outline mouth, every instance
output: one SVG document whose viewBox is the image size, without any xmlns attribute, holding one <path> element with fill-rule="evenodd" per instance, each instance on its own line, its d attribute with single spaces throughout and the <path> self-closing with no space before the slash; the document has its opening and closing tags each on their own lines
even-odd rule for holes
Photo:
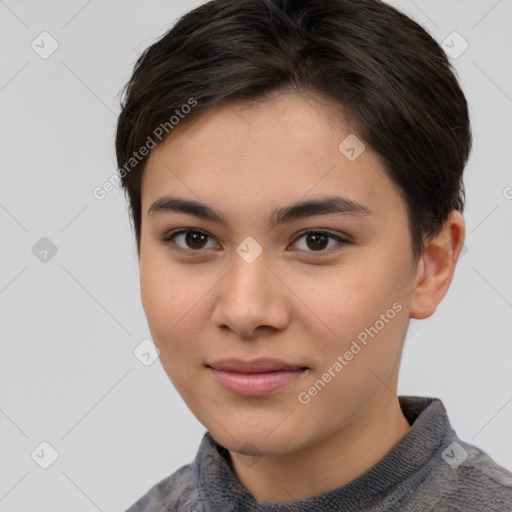
<svg viewBox="0 0 512 512">
<path fill-rule="evenodd" d="M 238 359 L 226 359 L 205 365 L 212 374 L 217 383 L 230 392 L 239 396 L 255 397 L 267 395 L 291 383 L 308 371 L 309 367 L 284 362 L 276 359 L 263 358 L 251 361 L 245 361 Z"/>
</svg>

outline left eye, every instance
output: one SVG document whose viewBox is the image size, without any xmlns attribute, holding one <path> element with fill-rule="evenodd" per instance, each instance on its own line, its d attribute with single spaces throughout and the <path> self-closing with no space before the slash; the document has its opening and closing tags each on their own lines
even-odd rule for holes
<svg viewBox="0 0 512 512">
<path fill-rule="evenodd" d="M 181 230 L 165 236 L 162 240 L 166 245 L 175 244 L 180 249 L 195 252 L 199 252 L 205 248 L 205 242 L 211 237 L 207 234 L 201 231 L 195 230 Z M 336 235 L 327 232 L 310 230 L 301 234 L 294 242 L 295 244 L 303 238 L 305 241 L 306 247 L 314 250 L 303 249 L 298 248 L 307 252 L 325 252 L 325 248 L 333 248 L 329 246 L 329 239 L 338 243 L 338 245 L 345 245 L 351 243 Z M 183 246 L 176 242 L 181 237 Z"/>
<path fill-rule="evenodd" d="M 306 247 L 312 247 L 316 250 L 306 252 L 321 252 L 325 249 L 329 239 L 336 241 L 340 245 L 344 245 L 349 243 L 348 241 L 336 235 L 330 233 L 319 231 L 307 231 L 299 236 L 296 240 L 296 242 L 305 237 L 306 243 Z"/>
</svg>

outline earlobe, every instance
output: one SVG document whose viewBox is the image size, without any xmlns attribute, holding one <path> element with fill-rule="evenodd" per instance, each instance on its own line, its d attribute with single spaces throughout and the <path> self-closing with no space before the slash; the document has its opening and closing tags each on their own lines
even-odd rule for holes
<svg viewBox="0 0 512 512">
<path fill-rule="evenodd" d="M 446 294 L 452 281 L 459 255 L 463 247 L 465 236 L 465 224 L 464 219 L 460 212 L 453 209 L 440 232 L 426 243 L 425 249 L 418 265 L 418 269 L 415 280 L 415 287 L 412 293 L 410 312 L 410 318 L 421 319 L 428 318 L 436 311 L 437 307 Z"/>
</svg>

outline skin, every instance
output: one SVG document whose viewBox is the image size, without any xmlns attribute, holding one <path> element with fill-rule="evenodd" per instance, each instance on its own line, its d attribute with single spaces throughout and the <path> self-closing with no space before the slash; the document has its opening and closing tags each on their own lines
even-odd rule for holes
<svg viewBox="0 0 512 512">
<path fill-rule="evenodd" d="M 409 425 L 400 409 L 396 393 L 399 363 L 410 318 L 426 318 L 433 314 L 449 288 L 465 236 L 464 218 L 454 210 L 438 235 L 429 241 L 419 262 L 413 258 L 406 206 L 399 190 L 385 173 L 383 163 L 369 145 L 355 161 L 349 161 L 337 147 L 352 132 L 341 110 L 314 97 L 286 91 L 259 102 L 233 102 L 207 111 L 191 122 L 183 121 L 166 141 L 152 150 L 142 180 L 142 219 L 140 257 L 141 298 L 153 339 L 160 352 L 161 364 L 187 405 L 216 441 L 229 450 L 234 472 L 256 499 L 282 502 L 305 498 L 345 485 L 374 465 L 408 432 Z M 304 374 L 272 394 L 259 397 L 236 397 L 218 384 L 205 365 L 228 356 L 249 359 L 272 357 L 310 368 Z M 268 218 L 275 208 L 335 193 L 366 205 L 373 213 L 369 216 L 350 216 L 337 213 L 311 216 L 269 229 Z M 306 404 L 298 402 L 298 394 L 309 389 L 348 348 L 360 332 L 373 325 L 396 301 L 403 307 L 322 390 Z M 159 198 L 169 194 L 210 204 L 229 220 L 228 227 L 187 214 L 172 212 L 148 214 L 149 207 Z M 200 244 L 189 246 L 183 234 L 167 245 L 161 238 L 180 228 L 199 229 L 208 235 Z M 235 250 L 247 236 L 253 237 L 263 249 L 257 260 L 248 264 Z M 309 228 L 350 239 L 347 245 L 328 238 L 321 249 L 299 233 Z"/>
</svg>

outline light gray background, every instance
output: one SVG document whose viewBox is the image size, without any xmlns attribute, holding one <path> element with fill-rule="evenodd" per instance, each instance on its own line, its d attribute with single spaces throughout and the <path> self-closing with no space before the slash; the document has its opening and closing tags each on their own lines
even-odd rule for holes
<svg viewBox="0 0 512 512">
<path fill-rule="evenodd" d="M 119 91 L 129 77 L 136 57 L 172 25 L 177 17 L 202 2 L 194 1 L 40 1 L 0 0 L 0 225 L 2 234 L 0 256 L 0 510 L 4 512 L 123 511 L 159 480 L 193 460 L 205 429 L 188 410 L 166 376 L 158 360 L 145 367 L 132 352 L 150 334 L 140 302 L 137 258 L 123 194 L 118 188 L 100 202 L 91 193 L 116 171 L 113 146 Z M 433 318 L 412 322 L 403 360 L 398 393 L 441 397 L 460 437 L 486 450 L 499 463 L 512 469 L 512 271 L 512 176 L 511 171 L 512 97 L 511 34 L 512 4 L 510 0 L 408 0 L 391 2 L 421 24 L 441 43 L 455 30 L 469 43 L 469 49 L 453 60 L 469 102 L 475 138 L 474 150 L 466 172 L 467 202 L 467 253 L 461 258 L 450 290 Z M 48 469 L 42 469 L 30 455 L 44 441 L 49 442 L 60 455 Z M 45 60 L 30 47 L 42 31 L 48 31 L 60 47 Z M 33 254 L 32 247 L 45 236 L 57 246 L 57 253 L 44 263 Z"/>
</svg>

